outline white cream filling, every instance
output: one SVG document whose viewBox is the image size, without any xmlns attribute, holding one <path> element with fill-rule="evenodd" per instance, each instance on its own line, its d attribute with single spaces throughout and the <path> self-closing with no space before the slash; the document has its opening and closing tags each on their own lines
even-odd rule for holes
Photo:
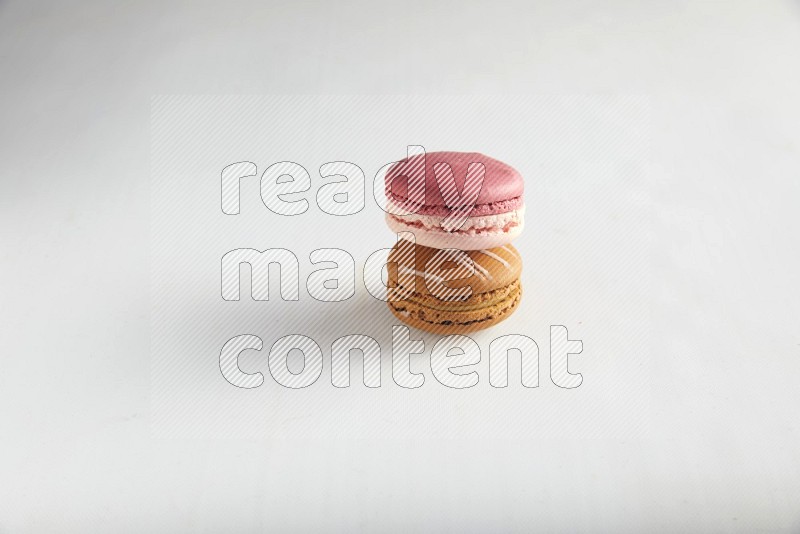
<svg viewBox="0 0 800 534">
<path fill-rule="evenodd" d="M 516 210 L 509 212 L 498 214 L 467 218 L 463 225 L 454 232 L 462 233 L 475 233 L 489 229 L 502 229 L 511 226 L 518 226 L 523 224 L 525 207 L 524 206 Z M 401 216 L 392 215 L 388 215 L 399 222 L 414 227 L 421 227 L 427 230 L 446 232 L 441 226 L 446 217 L 428 215 L 412 214 Z"/>
</svg>

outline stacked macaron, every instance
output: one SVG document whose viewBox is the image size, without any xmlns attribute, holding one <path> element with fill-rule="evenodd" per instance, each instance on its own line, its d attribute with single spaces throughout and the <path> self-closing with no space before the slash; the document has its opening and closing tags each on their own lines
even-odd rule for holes
<svg viewBox="0 0 800 534">
<path fill-rule="evenodd" d="M 389 308 L 401 321 L 421 329 L 442 334 L 463 333 L 487 328 L 507 318 L 518 307 L 522 292 L 520 281 L 522 266 L 520 255 L 510 242 L 522 233 L 524 222 L 523 178 L 517 171 L 505 163 L 477 153 L 437 152 L 421 155 L 413 155 L 389 168 L 385 178 L 388 226 L 401 237 L 389 254 Z"/>
</svg>

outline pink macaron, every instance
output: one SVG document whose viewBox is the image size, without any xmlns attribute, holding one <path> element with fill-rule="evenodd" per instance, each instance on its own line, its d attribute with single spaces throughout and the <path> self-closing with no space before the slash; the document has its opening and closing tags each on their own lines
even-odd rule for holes
<svg viewBox="0 0 800 534">
<path fill-rule="evenodd" d="M 413 232 L 417 243 L 434 248 L 454 248 L 464 250 L 488 249 L 507 245 L 522 232 L 524 224 L 524 182 L 520 173 L 505 163 L 478 153 L 450 152 L 433 152 L 428 154 L 413 155 L 390 166 L 385 175 L 387 206 L 386 222 L 393 232 Z"/>
</svg>

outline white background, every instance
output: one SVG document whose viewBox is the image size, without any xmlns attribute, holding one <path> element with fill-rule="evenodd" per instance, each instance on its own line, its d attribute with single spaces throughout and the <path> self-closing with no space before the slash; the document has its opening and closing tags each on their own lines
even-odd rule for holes
<svg viewBox="0 0 800 534">
<path fill-rule="evenodd" d="M 798 163 L 800 8 L 795 2 L 552 2 L 532 7 L 525 4 L 333 4 L 135 5 L 0 3 L 0 214 L 2 287 L 0 317 L 4 359 L 0 382 L 0 532 L 81 531 L 435 530 L 658 531 L 797 531 L 800 527 L 800 432 L 797 413 L 800 352 L 798 289 Z M 647 430 L 629 436 L 547 432 L 547 436 L 436 435 L 390 440 L 372 436 L 197 437 L 166 437 L 153 431 L 150 362 L 150 106 L 152 94 L 567 94 L 646 95 L 650 103 L 649 192 L 652 234 L 647 350 L 641 352 L 649 372 Z"/>
<path fill-rule="evenodd" d="M 419 440 L 523 439 L 534 445 L 544 438 L 644 438 L 652 415 L 651 301 L 652 212 L 649 175 L 649 106 L 646 98 L 625 96 L 399 96 L 185 97 L 154 97 L 152 126 L 151 297 L 152 419 L 156 436 L 175 437 L 348 440 L 377 437 L 384 441 Z M 478 149 L 512 163 L 523 175 L 526 186 L 526 231 L 513 242 L 523 261 L 523 302 L 512 316 L 494 328 L 469 335 L 482 350 L 478 385 L 471 391 L 453 391 L 432 377 L 429 354 L 439 336 L 414 331 L 413 338 L 425 341 L 426 352 L 412 358 L 411 370 L 429 375 L 420 390 L 406 391 L 392 379 L 392 325 L 399 324 L 383 301 L 371 297 L 362 280 L 366 260 L 373 252 L 382 260 L 398 238 L 387 227 L 372 188 L 376 176 L 383 201 L 383 165 L 405 157 L 408 143 L 445 148 Z M 275 267 L 271 273 L 269 302 L 250 299 L 250 267 L 243 268 L 239 302 L 221 298 L 221 259 L 229 250 L 283 248 L 298 257 L 300 289 L 297 301 L 282 301 Z M 276 339 L 295 333 L 309 337 L 324 349 L 325 373 L 307 392 L 282 388 L 267 371 L 267 355 Z M 382 350 L 382 390 L 365 389 L 360 357 L 353 358 L 352 389 L 345 391 L 331 386 L 330 347 L 336 338 L 352 334 L 368 335 L 380 343 Z M 509 381 L 515 386 L 501 391 L 489 386 L 489 343 L 508 334 L 524 334 L 540 345 L 540 390 L 522 388 L 518 356 L 513 356 Z M 271 163 L 286 159 L 298 163 L 312 173 L 310 192 L 288 196 L 309 202 L 307 212 L 290 217 L 268 211 L 260 196 L 260 176 Z M 354 161 L 366 175 L 359 181 L 366 198 L 363 210 L 345 217 L 324 213 L 315 198 L 323 182 L 317 169 L 328 160 Z M 355 295 L 340 302 L 319 302 L 308 293 L 311 251 L 334 247 L 349 253 L 355 268 Z M 585 341 L 586 352 L 572 358 L 571 371 L 587 375 L 586 384 L 574 392 L 558 388 L 550 379 L 550 324 L 568 326 L 571 338 Z M 264 372 L 270 379 L 256 391 L 242 391 L 221 378 L 220 351 L 227 340 L 242 334 L 261 336 L 264 351 L 243 353 L 239 363 L 246 372 Z M 222 168 L 243 158 L 252 160 L 261 171 L 240 181 L 240 214 L 227 216 L 220 208 L 220 176 Z M 287 360 L 296 373 L 303 365 L 299 351 Z M 264 284 L 263 274 L 256 273 L 256 284 Z"/>
</svg>

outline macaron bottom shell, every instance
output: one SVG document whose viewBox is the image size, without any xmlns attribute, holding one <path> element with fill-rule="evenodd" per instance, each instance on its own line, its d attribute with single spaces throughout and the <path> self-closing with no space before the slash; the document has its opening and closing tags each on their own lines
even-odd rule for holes
<svg viewBox="0 0 800 534">
<path fill-rule="evenodd" d="M 517 308 L 522 296 L 521 283 L 517 280 L 508 286 L 488 293 L 496 293 L 499 298 L 487 293 L 473 296 L 484 305 L 463 305 L 459 307 L 458 303 L 437 303 L 428 297 L 414 293 L 404 301 L 388 301 L 388 306 L 395 317 L 416 328 L 433 333 L 446 335 L 472 332 L 488 328 L 508 318 Z"/>
</svg>

